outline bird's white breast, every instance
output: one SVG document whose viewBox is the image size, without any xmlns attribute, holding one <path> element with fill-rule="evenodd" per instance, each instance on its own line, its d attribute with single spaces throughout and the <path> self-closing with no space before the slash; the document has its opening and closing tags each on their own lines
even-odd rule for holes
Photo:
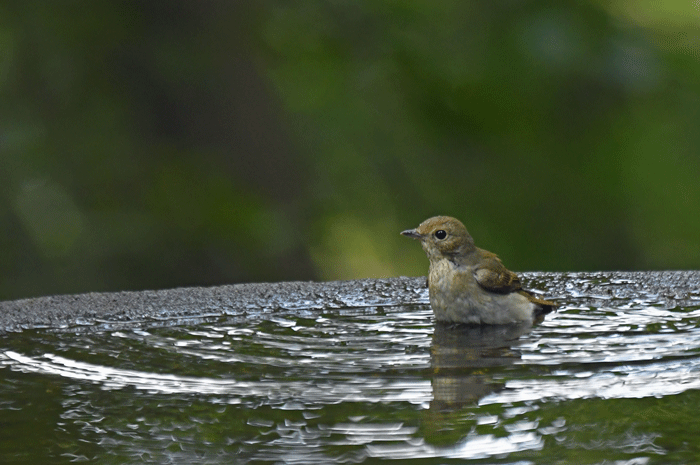
<svg viewBox="0 0 700 465">
<path fill-rule="evenodd" d="M 532 322 L 535 305 L 524 296 L 518 293 L 501 294 L 488 291 L 481 287 L 477 282 L 471 266 L 457 266 L 447 258 L 431 263 L 429 277 L 429 293 L 431 306 L 438 321 L 478 324 L 506 324 L 525 321 Z"/>
</svg>

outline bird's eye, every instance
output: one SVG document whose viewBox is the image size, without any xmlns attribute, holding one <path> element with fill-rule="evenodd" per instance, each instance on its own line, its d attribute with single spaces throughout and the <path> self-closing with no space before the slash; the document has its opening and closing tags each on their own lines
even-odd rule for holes
<svg viewBox="0 0 700 465">
<path fill-rule="evenodd" d="M 446 238 L 447 236 L 447 235 L 446 231 L 442 230 L 439 230 L 435 232 L 434 235 L 438 240 L 442 240 Z"/>
</svg>

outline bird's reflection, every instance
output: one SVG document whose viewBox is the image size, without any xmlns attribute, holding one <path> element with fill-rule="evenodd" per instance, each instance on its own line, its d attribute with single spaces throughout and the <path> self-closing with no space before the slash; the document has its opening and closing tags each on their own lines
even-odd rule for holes
<svg viewBox="0 0 700 465">
<path fill-rule="evenodd" d="M 431 356 L 433 399 L 430 409 L 451 410 L 476 401 L 485 396 L 502 388 L 502 384 L 494 382 L 490 376 L 491 368 L 512 364 L 521 357 L 516 348 L 519 337 L 531 330 L 531 324 L 499 325 L 447 325 L 438 323 L 435 327 L 431 350 Z"/>
<path fill-rule="evenodd" d="M 509 325 L 450 325 L 437 323 L 433 335 L 431 350 L 432 383 L 433 399 L 428 410 L 423 414 L 420 430 L 426 442 L 436 445 L 445 445 L 458 443 L 474 426 L 462 409 L 477 404 L 478 400 L 493 392 L 503 389 L 504 385 L 493 380 L 492 373 L 500 371 L 501 367 L 513 364 L 521 357 L 517 347 L 519 337 L 531 330 L 532 325 L 528 323 Z"/>
</svg>

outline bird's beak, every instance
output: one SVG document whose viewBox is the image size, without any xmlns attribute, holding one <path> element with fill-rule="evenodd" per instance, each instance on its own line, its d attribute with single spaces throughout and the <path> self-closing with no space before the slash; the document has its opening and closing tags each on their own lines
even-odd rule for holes
<svg viewBox="0 0 700 465">
<path fill-rule="evenodd" d="M 400 234 L 414 239 L 419 239 L 419 240 L 423 237 L 414 229 L 409 229 L 411 230 L 406 230 L 400 233 Z"/>
</svg>

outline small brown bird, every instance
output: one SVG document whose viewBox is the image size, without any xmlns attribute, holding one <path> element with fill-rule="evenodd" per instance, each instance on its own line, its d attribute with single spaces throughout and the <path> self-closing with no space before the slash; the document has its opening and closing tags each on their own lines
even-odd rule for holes
<svg viewBox="0 0 700 465">
<path fill-rule="evenodd" d="M 506 268 L 495 254 L 476 247 L 472 238 L 463 224 L 457 219 L 446 216 L 436 216 L 426 220 L 415 229 L 404 231 L 400 234 L 419 240 L 430 261 L 428 284 L 430 302 L 437 320 L 446 322 L 474 324 L 506 324 L 520 322 L 539 322 L 557 306 L 554 302 L 541 299 L 522 289 L 518 276 Z"/>
</svg>

